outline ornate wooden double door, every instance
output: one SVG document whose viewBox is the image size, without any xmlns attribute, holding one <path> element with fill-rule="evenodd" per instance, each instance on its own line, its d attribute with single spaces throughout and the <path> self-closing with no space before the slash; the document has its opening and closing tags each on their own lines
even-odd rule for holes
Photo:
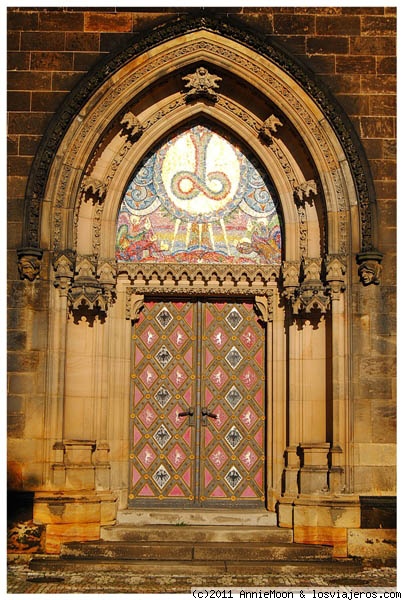
<svg viewBox="0 0 403 600">
<path fill-rule="evenodd" d="M 146 303 L 139 320 L 134 327 L 132 372 L 129 507 L 197 506 L 264 506 L 265 472 L 265 333 L 255 314 L 252 302 L 201 301 L 151 301 Z"/>
</svg>

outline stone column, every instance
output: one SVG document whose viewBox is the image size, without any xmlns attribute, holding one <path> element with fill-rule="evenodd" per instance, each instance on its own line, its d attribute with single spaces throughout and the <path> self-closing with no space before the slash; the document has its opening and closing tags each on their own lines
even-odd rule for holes
<svg viewBox="0 0 403 600">
<path fill-rule="evenodd" d="M 349 374 L 346 370 L 347 338 L 347 316 L 345 312 L 345 280 L 346 266 L 344 257 L 336 255 L 326 256 L 326 278 L 331 299 L 331 347 L 332 357 L 331 368 L 332 390 L 332 442 L 330 452 L 329 488 L 331 493 L 339 493 L 346 490 L 346 478 L 348 474 L 345 469 L 346 461 L 348 461 L 348 433 L 349 429 L 347 403 L 348 399 L 348 386 Z"/>
</svg>

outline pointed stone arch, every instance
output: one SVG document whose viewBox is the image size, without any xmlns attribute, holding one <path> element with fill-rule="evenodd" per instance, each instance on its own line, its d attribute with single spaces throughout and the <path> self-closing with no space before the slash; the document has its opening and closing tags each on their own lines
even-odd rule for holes
<svg viewBox="0 0 403 600">
<path fill-rule="evenodd" d="M 349 308 L 343 291 L 356 279 L 354 260 L 374 259 L 378 266 L 382 256 L 377 251 L 376 205 L 371 178 L 362 149 L 345 115 L 303 66 L 266 39 L 212 20 L 178 21 L 155 31 L 104 63 L 78 86 L 58 113 L 36 157 L 27 186 L 24 247 L 18 254 L 39 260 L 43 251 L 48 254 L 50 289 L 49 344 L 49 377 L 46 402 L 46 480 L 52 490 L 74 489 L 74 457 L 77 449 L 86 448 L 87 490 L 116 490 L 124 507 L 123 485 L 127 464 L 117 448 L 117 439 L 127 445 L 125 419 L 115 419 L 116 402 L 121 402 L 120 415 L 127 415 L 131 323 L 137 320 L 145 296 L 184 294 L 253 297 L 266 330 L 269 371 L 272 383 L 267 398 L 270 426 L 266 434 L 274 458 L 268 466 L 268 506 L 272 512 L 279 502 L 279 525 L 291 522 L 285 517 L 299 494 L 316 496 L 324 490 L 333 494 L 349 491 L 352 462 L 349 450 L 349 386 L 346 375 L 351 367 L 349 352 Z M 149 151 L 182 125 L 207 121 L 235 134 L 271 176 L 281 203 L 284 249 L 280 265 L 195 265 L 116 264 L 114 251 L 117 214 L 130 178 Z M 79 398 L 83 419 L 96 412 L 86 439 L 74 412 Z M 73 378 L 83 372 L 94 385 L 84 394 Z M 318 380 L 317 389 L 312 389 L 312 379 Z"/>
<path fill-rule="evenodd" d="M 47 246 L 41 223 L 49 205 L 53 211 L 62 210 L 77 196 L 87 165 L 88 158 L 96 153 L 106 122 L 110 128 L 125 108 L 135 103 L 136 98 L 143 98 L 146 90 L 164 80 L 180 77 L 194 65 L 209 64 L 223 73 L 230 73 L 278 111 L 276 116 L 285 115 L 299 135 L 318 168 L 326 194 L 327 212 L 345 212 L 342 203 L 346 202 L 349 210 L 358 212 L 352 221 L 360 223 L 354 228 L 353 252 L 374 252 L 377 242 L 375 199 L 371 177 L 363 151 L 351 125 L 337 104 L 314 79 L 308 70 L 265 38 L 210 19 L 199 19 L 192 22 L 180 20 L 167 27 L 158 29 L 118 54 L 86 78 L 70 96 L 51 124 L 33 165 L 26 192 L 26 214 L 23 246 L 30 248 Z M 261 102 L 253 114 L 223 94 L 219 98 L 220 109 L 258 135 L 272 111 L 263 114 Z M 177 116 L 184 103 L 183 90 L 177 87 L 168 104 L 154 114 L 153 130 L 158 132 L 158 114 L 176 111 Z M 334 239 L 332 218 L 328 216 L 330 252 L 334 253 L 339 243 Z M 274 130 L 269 133 L 269 141 L 277 139 Z M 152 125 L 149 119 L 145 119 L 147 132 Z M 64 150 L 70 146 L 70 156 L 66 158 Z M 66 247 L 70 245 L 66 239 L 59 243 Z"/>
</svg>

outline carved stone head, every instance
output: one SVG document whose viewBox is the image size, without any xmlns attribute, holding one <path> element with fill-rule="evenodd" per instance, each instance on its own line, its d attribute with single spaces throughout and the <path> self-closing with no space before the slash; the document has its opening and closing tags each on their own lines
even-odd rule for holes
<svg viewBox="0 0 403 600">
<path fill-rule="evenodd" d="M 40 271 L 40 266 L 42 255 L 42 250 L 38 249 L 27 249 L 23 248 L 18 250 L 17 249 L 18 261 L 18 268 L 21 279 L 26 279 L 30 281 L 34 281 L 39 275 Z"/>
<path fill-rule="evenodd" d="M 364 285 L 369 285 L 372 283 L 378 285 L 380 282 L 380 275 L 382 270 L 382 266 L 376 261 L 369 260 L 364 262 L 359 266 L 358 270 L 359 276 L 361 280 Z"/>
</svg>

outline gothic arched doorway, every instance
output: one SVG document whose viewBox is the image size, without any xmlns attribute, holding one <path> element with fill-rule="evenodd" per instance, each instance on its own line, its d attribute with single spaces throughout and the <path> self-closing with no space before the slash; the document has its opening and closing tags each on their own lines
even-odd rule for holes
<svg viewBox="0 0 403 600">
<path fill-rule="evenodd" d="M 277 512 L 279 525 L 292 526 L 292 515 L 301 497 L 317 503 L 351 490 L 352 459 L 348 434 L 350 425 L 349 382 L 350 309 L 345 293 L 357 279 L 355 263 L 371 260 L 378 265 L 371 185 L 353 135 L 335 106 L 301 69 L 277 50 L 243 42 L 239 32 L 220 34 L 204 22 L 186 32 L 148 40 L 148 48 L 130 48 L 100 73 L 90 94 L 87 87 L 70 99 L 70 116 L 49 138 L 58 142 L 53 160 L 45 150 L 39 154 L 28 186 L 26 246 L 19 255 L 39 257 L 46 248 L 49 267 L 49 336 L 43 478 L 49 490 L 83 492 L 109 510 L 100 513 L 101 524 L 138 498 L 164 501 L 165 481 L 170 499 L 189 498 L 263 503 L 265 511 Z M 162 314 L 178 324 L 164 334 Z M 231 315 L 249 323 L 238 334 Z M 159 412 L 169 394 L 173 401 L 172 411 Z M 191 383 L 182 390 L 177 379 L 182 371 Z M 235 424 L 221 433 L 217 417 Z M 253 365 L 253 376 L 265 384 L 248 388 Z M 223 353 L 214 341 L 227 339 Z M 186 420 L 179 437 L 178 418 Z M 171 387 L 161 385 L 166 373 Z M 183 354 L 178 341 L 189 344 Z M 38 196 L 45 199 L 39 212 Z M 225 388 L 214 384 L 215 375 Z"/>
</svg>

